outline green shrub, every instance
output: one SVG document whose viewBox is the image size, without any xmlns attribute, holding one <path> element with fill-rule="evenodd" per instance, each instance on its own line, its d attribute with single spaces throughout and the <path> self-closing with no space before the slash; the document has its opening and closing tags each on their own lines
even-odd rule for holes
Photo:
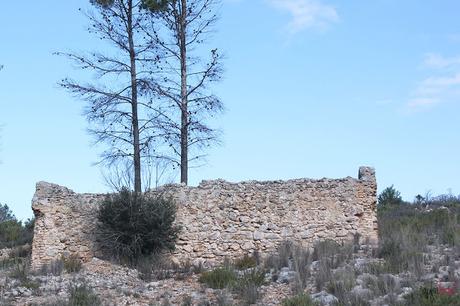
<svg viewBox="0 0 460 306">
<path fill-rule="evenodd" d="M 338 267 L 347 260 L 352 258 L 354 249 L 352 244 L 340 244 L 333 240 L 327 239 L 315 243 L 312 256 L 314 261 L 315 260 L 327 261 L 327 265 L 334 269 Z"/>
<path fill-rule="evenodd" d="M 82 267 L 82 263 L 79 257 L 75 255 L 70 255 L 72 256 L 64 257 L 62 258 L 63 266 L 66 272 L 71 273 L 75 273 L 80 271 Z"/>
<path fill-rule="evenodd" d="M 0 268 L 1 270 L 10 268 L 11 267 L 17 264 L 19 260 L 20 261 L 24 259 L 22 258 L 15 257 L 11 258 L 11 257 L 9 258 L 5 258 L 1 260 L 0 261 Z"/>
<path fill-rule="evenodd" d="M 37 274 L 42 275 L 52 275 L 57 276 L 61 275 L 64 269 L 64 263 L 62 259 L 63 258 L 55 260 L 54 260 L 47 264 L 42 265 L 38 271 L 37 270 Z"/>
<path fill-rule="evenodd" d="M 455 247 L 460 247 L 460 224 L 458 217 L 460 214 L 460 206 L 455 202 L 451 201 L 448 207 L 442 204 L 448 201 L 438 202 L 431 200 L 432 210 L 426 210 L 424 206 L 414 204 L 410 205 L 406 204 L 392 207 L 378 212 L 379 232 L 379 243 L 378 256 L 385 259 L 387 263 L 388 271 L 394 273 L 409 271 L 419 276 L 425 272 L 423 270 L 426 260 L 423 255 L 428 251 L 427 245 L 435 245 L 444 244 Z"/>
<path fill-rule="evenodd" d="M 237 280 L 237 274 L 232 267 L 228 266 L 223 266 L 225 267 L 220 267 L 210 271 L 203 272 L 199 278 L 199 282 L 204 283 L 209 287 L 215 289 L 222 289 L 234 286 Z"/>
<path fill-rule="evenodd" d="M 138 259 L 136 266 L 139 276 L 143 280 L 147 282 L 154 280 L 160 280 L 172 278 L 175 271 L 178 268 L 172 264 L 166 257 L 159 255 L 151 255 L 153 256 L 143 257 Z"/>
<path fill-rule="evenodd" d="M 33 218 L 26 221 L 23 226 L 22 221 L 18 221 L 12 212 L 6 204 L 4 205 L 0 205 L 0 248 L 10 248 L 26 244 L 32 244 L 34 225 L 34 220 Z"/>
<path fill-rule="evenodd" d="M 342 245 L 333 240 L 324 240 L 318 242 L 314 244 L 312 259 L 316 261 L 319 261 L 318 272 L 315 276 L 315 281 L 316 289 L 320 291 L 326 286 L 328 282 L 332 280 L 334 276 L 332 271 L 340 266 L 345 262 L 353 257 L 354 248 L 352 244 L 344 244 Z"/>
<path fill-rule="evenodd" d="M 264 268 L 271 271 L 272 275 L 272 280 L 276 281 L 279 275 L 279 271 L 284 267 L 289 267 L 295 271 L 296 278 L 295 276 L 293 283 L 293 292 L 298 293 L 303 292 L 310 276 L 310 266 L 313 256 L 309 249 L 302 246 L 291 241 L 283 241 L 279 246 L 276 253 L 271 254 L 264 260 Z"/>
<path fill-rule="evenodd" d="M 264 284 L 265 280 L 265 275 L 264 271 L 255 268 L 245 272 L 239 276 L 237 280 L 233 286 L 233 291 L 237 293 L 239 297 L 243 300 L 244 304 L 249 305 L 254 304 L 258 300 L 260 296 L 259 287 Z"/>
<path fill-rule="evenodd" d="M 119 193 L 108 195 L 102 203 L 98 214 L 99 226 L 99 242 L 110 257 L 129 264 L 136 264 L 139 258 L 160 252 L 164 250 L 174 250 L 179 230 L 179 227 L 174 225 L 176 213 L 176 204 L 170 199 L 139 194 L 123 189 Z"/>
<path fill-rule="evenodd" d="M 264 270 L 256 268 L 250 268 L 243 272 L 240 271 L 236 271 L 234 266 L 232 266 L 227 262 L 221 267 L 216 268 L 210 271 L 203 272 L 198 281 L 205 284 L 209 287 L 215 289 L 228 289 L 237 294 L 243 305 L 252 305 L 259 299 L 260 295 L 259 287 L 265 283 L 265 274 Z M 218 304 L 227 304 L 223 302 Z"/>
<path fill-rule="evenodd" d="M 27 261 L 23 259 L 17 259 L 14 266 L 13 270 L 11 271 L 10 272 L 9 276 L 16 279 L 20 282 L 22 287 L 26 287 L 26 288 L 34 290 L 38 289 L 39 285 L 38 283 L 29 278 L 29 269 Z"/>
<path fill-rule="evenodd" d="M 453 296 L 437 294 L 437 288 L 426 287 L 422 287 L 409 294 L 406 298 L 406 304 L 404 305 L 411 306 L 460 306 L 460 295 L 451 295 Z"/>
<path fill-rule="evenodd" d="M 355 285 L 356 281 L 355 273 L 352 268 L 347 268 L 339 271 L 337 271 L 333 274 L 333 278 L 327 283 L 326 288 L 327 286 L 327 291 L 333 295 L 338 298 L 338 300 L 344 304 L 349 304 L 350 294 L 349 294 Z"/>
<path fill-rule="evenodd" d="M 307 249 L 297 245 L 292 248 L 292 263 L 295 273 L 296 271 L 296 276 L 294 280 L 293 287 L 295 293 L 302 293 L 306 287 L 308 282 L 311 275 L 310 270 L 310 265 L 312 260 L 312 256 L 311 252 Z"/>
<path fill-rule="evenodd" d="M 12 258 L 26 258 L 30 256 L 31 254 L 31 246 L 29 245 L 21 245 L 23 246 L 18 246 L 13 248 L 9 253 L 9 257 Z"/>
<path fill-rule="evenodd" d="M 282 305 L 285 306 L 316 306 L 317 304 L 318 303 L 313 302 L 309 295 L 302 293 L 290 298 L 288 298 L 282 301 Z"/>
<path fill-rule="evenodd" d="M 14 265 L 14 269 L 10 272 L 9 276 L 18 280 L 22 282 L 22 281 L 26 281 L 28 279 L 28 275 L 29 269 L 28 271 L 27 263 L 23 260 L 17 260 Z"/>
<path fill-rule="evenodd" d="M 66 306 L 97 306 L 102 305 L 102 303 L 98 296 L 94 292 L 94 291 L 85 284 L 80 285 L 71 285 L 69 289 L 69 300 Z"/>
<path fill-rule="evenodd" d="M 255 257 L 254 256 L 244 255 L 243 257 L 236 260 L 235 259 L 234 266 L 239 270 L 245 270 L 251 268 L 253 268 L 257 266 L 257 261 Z"/>
</svg>

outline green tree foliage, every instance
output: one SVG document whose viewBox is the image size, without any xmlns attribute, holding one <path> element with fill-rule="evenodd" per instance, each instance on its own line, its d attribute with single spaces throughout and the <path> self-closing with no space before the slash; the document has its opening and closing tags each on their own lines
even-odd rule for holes
<svg viewBox="0 0 460 306">
<path fill-rule="evenodd" d="M 205 156 L 204 151 L 209 146 L 219 143 L 219 132 L 210 125 L 208 120 L 223 111 L 223 104 L 219 97 L 213 93 L 212 86 L 222 79 L 223 69 L 221 62 L 222 58 L 217 48 L 210 48 L 204 44 L 210 39 L 218 18 L 217 10 L 221 5 L 221 0 L 172 0 L 168 1 L 158 0 L 149 1 L 145 0 L 146 5 L 157 19 L 157 23 L 162 26 L 156 31 L 147 33 L 162 54 L 162 68 L 152 84 L 155 93 L 162 98 L 158 120 L 166 136 L 165 141 L 169 144 L 170 150 L 168 156 L 173 166 L 179 166 L 181 174 L 180 182 L 188 185 L 188 173 L 191 166 L 200 164 Z M 204 52 L 208 48 L 209 52 Z"/>
<path fill-rule="evenodd" d="M 102 203 L 98 214 L 100 239 L 99 240 L 104 250 L 115 259 L 126 263 L 135 264 L 142 258 L 166 250 L 174 250 L 179 230 L 179 227 L 174 224 L 176 213 L 176 206 L 173 200 L 162 197 L 155 197 L 131 192 L 127 189 L 123 189 L 119 193 L 108 195 Z"/>
<path fill-rule="evenodd" d="M 393 185 L 391 186 L 386 188 L 382 191 L 378 197 L 378 203 L 380 207 L 391 205 L 397 205 L 402 204 L 404 203 L 400 194 L 400 192 L 395 189 Z"/>
<path fill-rule="evenodd" d="M 5 204 L 0 206 L 0 248 L 8 247 L 12 247 L 22 245 L 32 242 L 33 237 L 34 225 L 34 219 L 27 220 L 23 225 L 21 221 L 17 220 L 13 213 L 8 206 Z"/>
<path fill-rule="evenodd" d="M 143 8 L 147 9 L 153 12 L 157 12 L 157 11 L 166 9 L 168 2 L 171 2 L 171 0 L 143 0 L 142 3 Z M 94 5 L 98 5 L 104 8 L 108 8 L 112 6 L 115 2 L 115 0 L 90 0 L 90 3 Z"/>
<path fill-rule="evenodd" d="M 0 203 L 0 222 L 8 221 L 16 219 L 15 218 L 13 213 L 10 209 L 7 204 L 1 205 Z"/>
<path fill-rule="evenodd" d="M 163 11 L 167 9 L 168 3 L 175 1 L 173 0 L 144 0 L 143 3 L 143 7 L 153 12 Z"/>
<path fill-rule="evenodd" d="M 84 54 L 57 52 L 56 54 L 66 56 L 82 69 L 94 73 L 95 77 L 91 83 L 65 78 L 58 84 L 79 99 L 88 102 L 84 112 L 90 124 L 89 132 L 95 137 L 95 143 L 105 143 L 104 150 L 101 155 L 101 162 L 109 167 L 124 168 L 129 177 L 129 182 L 139 194 L 142 190 L 142 177 L 149 173 L 148 167 L 151 160 L 158 157 L 158 144 L 160 136 L 155 118 L 159 115 L 155 107 L 151 90 L 151 79 L 159 69 L 160 57 L 156 49 L 155 43 L 147 35 L 155 30 L 155 23 L 150 11 L 160 7 L 160 2 L 155 6 L 156 1 L 132 0 L 90 0 L 96 9 L 87 14 L 90 23 L 89 32 L 98 36 L 108 46 L 104 52 L 92 52 Z M 143 9 L 148 3 L 149 9 Z"/>
</svg>

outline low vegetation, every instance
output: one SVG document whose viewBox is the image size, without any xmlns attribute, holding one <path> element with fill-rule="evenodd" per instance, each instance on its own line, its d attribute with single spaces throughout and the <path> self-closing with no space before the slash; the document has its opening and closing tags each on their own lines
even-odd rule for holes
<svg viewBox="0 0 460 306">
<path fill-rule="evenodd" d="M 439 293 L 437 288 L 429 287 L 421 287 L 416 290 L 406 297 L 407 305 L 427 306 L 460 306 L 460 296 L 458 293 L 454 295 L 448 295 Z"/>
<path fill-rule="evenodd" d="M 460 306 L 460 198 L 452 196 L 426 197 L 417 196 L 413 203 L 404 202 L 395 188 L 390 186 L 379 198 L 378 211 L 379 233 L 379 245 L 373 245 L 357 236 L 345 243 L 329 240 L 318 241 L 309 247 L 286 241 L 280 244 L 276 252 L 268 254 L 248 254 L 208 271 L 188 263 L 176 264 L 161 255 L 162 251 L 173 250 L 179 229 L 172 224 L 176 215 L 173 201 L 161 198 L 145 198 L 125 190 L 117 195 L 106 198 L 100 212 L 100 229 L 105 244 L 118 262 L 129 264 L 137 269 L 142 286 L 164 280 L 191 282 L 201 287 L 206 294 L 197 299 L 196 293 L 189 292 L 174 300 L 166 291 L 160 300 L 151 305 L 262 305 L 275 288 L 282 288 L 278 302 L 284 306 L 318 306 L 327 304 L 333 306 L 364 306 L 377 305 L 412 306 Z M 9 258 L 2 259 L 1 268 L 9 280 L 32 294 L 40 294 L 42 277 L 77 278 L 86 273 L 79 258 L 75 256 L 63 257 L 42 267 L 41 271 L 29 273 L 30 247 L 16 244 L 20 239 L 10 239 Z M 98 282 L 72 281 L 66 290 L 65 298 L 49 304 L 61 306 L 84 305 L 102 305 L 101 299 L 92 286 Z M 140 298 L 138 291 L 123 288 L 122 292 L 131 298 Z M 6 223 L 15 219 L 8 209 L 3 209 Z M 0 296 L 0 303 L 7 305 L 8 300 Z M 118 239 L 109 242 L 109 233 Z M 145 227 L 154 228 L 153 232 L 146 231 Z M 1 237 L 8 237 L 7 233 L 0 233 Z"/>
<path fill-rule="evenodd" d="M 100 299 L 94 291 L 84 283 L 82 284 L 72 284 L 69 289 L 69 299 L 66 306 L 94 306 L 103 305 Z"/>
<path fill-rule="evenodd" d="M 318 304 L 312 301 L 312 300 L 308 294 L 302 293 L 287 299 L 283 300 L 282 305 L 285 306 L 317 306 Z"/>
<path fill-rule="evenodd" d="M 79 257 L 75 255 L 71 255 L 67 257 L 62 257 L 63 267 L 66 272 L 71 273 L 76 273 L 80 271 L 82 267 L 82 265 L 81 261 Z"/>
<path fill-rule="evenodd" d="M 460 248 L 460 199 L 452 196 L 442 196 L 424 200 L 420 203 L 393 205 L 383 204 L 379 204 L 378 217 L 379 225 L 380 243 L 378 251 L 378 256 L 384 258 L 388 272 L 395 273 L 400 273 L 406 271 L 410 271 L 419 277 L 424 273 L 424 269 L 427 259 L 424 254 L 430 253 L 430 248 L 443 245 L 455 249 L 457 255 Z M 445 254 L 449 258 L 456 254 Z"/>
<path fill-rule="evenodd" d="M 140 259 L 156 254 L 166 250 L 173 250 L 180 228 L 173 224 L 176 216 L 176 206 L 173 200 L 168 198 L 150 196 L 129 191 L 128 189 L 124 189 L 117 193 L 108 195 L 101 204 L 98 217 L 100 223 L 98 232 L 100 236 L 101 249 L 106 251 L 107 256 L 120 262 L 129 264 L 136 265 Z"/>
<path fill-rule="evenodd" d="M 202 273 L 199 279 L 200 282 L 205 284 L 209 287 L 215 289 L 222 289 L 231 287 L 236 284 L 238 279 L 238 275 L 235 270 L 230 266 L 227 265 L 208 271 Z"/>
<path fill-rule="evenodd" d="M 250 265 L 245 269 L 243 271 L 241 263 L 253 263 L 255 259 L 250 259 L 250 256 L 246 256 L 236 261 L 236 265 L 227 262 L 222 266 L 209 271 L 203 272 L 199 278 L 199 281 L 209 287 L 215 289 L 226 289 L 237 295 L 244 305 L 250 305 L 256 302 L 260 297 L 260 287 L 266 282 L 265 277 L 266 273 L 263 268 L 256 267 L 255 265 Z"/>
</svg>

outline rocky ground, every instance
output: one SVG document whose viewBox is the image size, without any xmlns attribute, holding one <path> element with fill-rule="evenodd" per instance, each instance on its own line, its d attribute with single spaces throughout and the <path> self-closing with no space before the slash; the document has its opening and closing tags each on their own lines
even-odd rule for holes
<svg viewBox="0 0 460 306">
<path fill-rule="evenodd" d="M 436 206 L 418 205 L 409 205 L 385 208 L 379 211 L 379 245 L 373 245 L 356 237 L 348 244 L 339 244 L 331 240 L 318 241 L 310 249 L 285 241 L 274 254 L 252 254 L 225 264 L 212 270 L 186 265 L 179 267 L 166 260 L 151 260 L 138 265 L 136 269 L 116 264 L 96 258 L 82 264 L 78 258 L 63 258 L 37 271 L 30 271 L 30 246 L 24 246 L 0 250 L 0 305 L 94 306 L 99 305 L 194 305 L 198 306 L 213 305 L 228 306 L 233 305 L 288 306 L 335 305 L 366 306 L 383 305 L 444 306 L 460 306 L 460 206 L 457 198 L 455 204 L 447 205 L 445 200 Z"/>
<path fill-rule="evenodd" d="M 310 251 L 288 244 L 277 254 L 272 255 L 255 267 L 251 267 L 252 258 L 245 258 L 250 267 L 239 269 L 231 267 L 243 276 L 247 271 L 261 270 L 264 274 L 264 282 L 258 284 L 255 292 L 236 292 L 230 289 L 210 289 L 214 285 L 200 282 L 200 273 L 195 273 L 191 270 L 170 271 L 162 276 L 167 279 L 145 281 L 137 270 L 110 263 L 96 258 L 78 268 L 78 272 L 68 273 L 62 266 L 35 273 L 27 271 L 26 259 L 7 263 L 7 257 L 3 256 L 4 267 L 0 273 L 0 297 L 3 305 L 66 305 L 71 287 L 85 286 L 99 297 L 103 305 L 249 305 L 252 299 L 257 299 L 253 305 L 281 305 L 285 299 L 302 291 L 306 292 L 320 305 L 337 305 L 341 303 L 348 305 L 407 305 L 406 297 L 418 288 L 428 285 L 448 289 L 456 287 L 456 280 L 460 279 L 460 257 L 454 248 L 443 246 L 429 248 L 429 253 L 424 254 L 423 274 L 417 275 L 411 272 L 395 273 L 387 273 L 384 259 L 374 258 L 375 250 L 368 245 L 352 246 L 340 246 L 331 242 L 316 245 L 315 251 Z M 304 267 L 298 266 L 303 261 Z"/>
</svg>

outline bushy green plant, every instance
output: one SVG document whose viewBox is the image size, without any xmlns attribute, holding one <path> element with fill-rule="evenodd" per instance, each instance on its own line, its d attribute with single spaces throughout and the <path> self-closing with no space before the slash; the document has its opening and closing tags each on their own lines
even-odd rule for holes
<svg viewBox="0 0 460 306">
<path fill-rule="evenodd" d="M 21 221 L 18 221 L 12 212 L 6 204 L 0 206 L 0 248 L 11 248 L 16 246 L 20 246 L 26 244 L 31 244 L 33 238 L 34 222 L 34 218 L 27 220 L 23 225 Z"/>
<path fill-rule="evenodd" d="M 451 296 L 442 294 L 438 294 L 437 289 L 429 287 L 421 287 L 410 294 L 406 297 L 406 301 L 405 305 L 408 306 L 460 306 L 460 295 L 456 294 Z"/>
<path fill-rule="evenodd" d="M 253 305 L 260 297 L 260 292 L 259 290 L 260 286 L 264 284 L 265 280 L 265 272 L 257 267 L 250 268 L 243 272 L 237 272 L 234 267 L 227 262 L 221 267 L 216 268 L 210 271 L 204 272 L 200 276 L 199 281 L 214 289 L 228 289 L 237 294 L 243 305 Z M 219 303 L 223 305 L 227 303 Z"/>
<path fill-rule="evenodd" d="M 292 265 L 295 272 L 295 277 L 293 287 L 294 292 L 298 293 L 302 293 L 307 285 L 307 281 L 308 282 L 311 275 L 310 270 L 310 265 L 312 261 L 312 255 L 309 249 L 303 247 L 299 245 L 297 245 L 292 248 Z"/>
<path fill-rule="evenodd" d="M 64 269 L 64 263 L 61 257 L 60 259 L 54 260 L 46 264 L 43 264 L 40 268 L 36 273 L 40 275 L 52 275 L 57 276 L 61 275 Z"/>
<path fill-rule="evenodd" d="M 337 271 L 333 274 L 333 278 L 327 283 L 326 288 L 327 286 L 327 291 L 337 297 L 339 301 L 346 305 L 350 297 L 349 293 L 355 285 L 356 280 L 354 272 L 352 268 L 347 268 L 344 270 Z"/>
<path fill-rule="evenodd" d="M 204 283 L 209 287 L 215 289 L 222 289 L 234 286 L 237 280 L 237 274 L 233 268 L 229 266 L 223 266 L 209 271 L 203 272 L 199 278 L 199 282 Z"/>
<path fill-rule="evenodd" d="M 264 284 L 265 280 L 265 272 L 256 268 L 253 268 L 239 276 L 237 280 L 233 286 L 233 291 L 237 293 L 239 297 L 243 300 L 244 304 L 248 305 L 252 305 L 258 300 L 260 296 L 259 287 Z"/>
<path fill-rule="evenodd" d="M 244 256 L 236 260 L 235 259 L 234 266 L 239 270 L 244 270 L 258 266 L 257 265 L 257 261 L 255 257 L 253 256 L 248 255 L 244 255 Z"/>
<path fill-rule="evenodd" d="M 29 269 L 28 271 L 27 263 L 23 260 L 17 260 L 14 265 L 14 269 L 11 271 L 10 272 L 9 276 L 18 280 L 22 282 L 22 281 L 26 281 L 28 278 L 29 273 L 28 275 Z"/>
<path fill-rule="evenodd" d="M 66 272 L 71 273 L 75 273 L 80 271 L 82 267 L 82 263 L 80 258 L 78 256 L 74 255 L 70 255 L 70 256 L 62 258 L 63 264 L 63 266 Z"/>
<path fill-rule="evenodd" d="M 427 252 L 427 246 L 444 244 L 455 247 L 460 246 L 460 224 L 458 216 L 460 215 L 460 206 L 451 200 L 449 208 L 442 204 L 447 201 L 437 202 L 431 199 L 430 201 L 432 208 L 428 211 L 424 206 L 414 204 L 393 206 L 378 212 L 379 232 L 379 246 L 378 255 L 386 260 L 387 267 L 389 272 L 397 273 L 405 271 L 409 271 L 419 276 L 424 273 L 423 268 L 426 260 L 423 254 Z"/>
<path fill-rule="evenodd" d="M 71 285 L 69 289 L 69 298 L 68 302 L 66 306 L 97 306 L 102 305 L 102 302 L 92 289 L 85 284 L 79 285 Z"/>
<path fill-rule="evenodd" d="M 293 297 L 288 298 L 282 301 L 282 305 L 285 306 L 317 306 L 318 304 L 312 301 L 312 300 L 308 294 L 302 293 L 303 294 L 299 294 Z"/>
<path fill-rule="evenodd" d="M 403 201 L 399 191 L 396 190 L 393 185 L 391 186 L 386 188 L 379 194 L 378 199 L 378 205 L 381 207 L 385 207 L 393 205 L 398 205 L 403 204 Z"/>
<path fill-rule="evenodd" d="M 153 280 L 161 280 L 165 279 L 172 278 L 179 268 L 174 264 L 166 257 L 159 255 L 153 255 L 151 256 L 143 257 L 138 259 L 136 266 L 140 278 L 145 281 L 149 282 Z"/>
<path fill-rule="evenodd" d="M 20 246 L 14 247 L 14 248 L 10 250 L 9 255 L 10 258 L 25 258 L 30 256 L 31 254 L 31 246 L 29 245 L 22 245 Z"/>
<path fill-rule="evenodd" d="M 313 260 L 327 261 L 329 266 L 333 269 L 337 268 L 344 262 L 349 259 L 353 256 L 353 245 L 349 244 L 340 244 L 336 241 L 329 239 L 319 241 L 314 244 L 313 253 Z"/>
<path fill-rule="evenodd" d="M 15 263 L 13 268 L 10 272 L 9 276 L 18 280 L 21 284 L 21 286 L 26 288 L 36 290 L 39 286 L 39 284 L 31 279 L 29 276 L 29 269 L 27 261 L 23 259 L 18 258 Z"/>
<path fill-rule="evenodd" d="M 98 215 L 99 225 L 99 242 L 108 255 L 126 263 L 135 264 L 140 258 L 166 250 L 174 250 L 179 230 L 178 226 L 174 225 L 176 214 L 176 205 L 172 199 L 161 197 L 155 197 L 143 194 L 140 194 L 124 189 L 118 193 L 106 196 L 105 200 L 101 203 Z"/>
</svg>

